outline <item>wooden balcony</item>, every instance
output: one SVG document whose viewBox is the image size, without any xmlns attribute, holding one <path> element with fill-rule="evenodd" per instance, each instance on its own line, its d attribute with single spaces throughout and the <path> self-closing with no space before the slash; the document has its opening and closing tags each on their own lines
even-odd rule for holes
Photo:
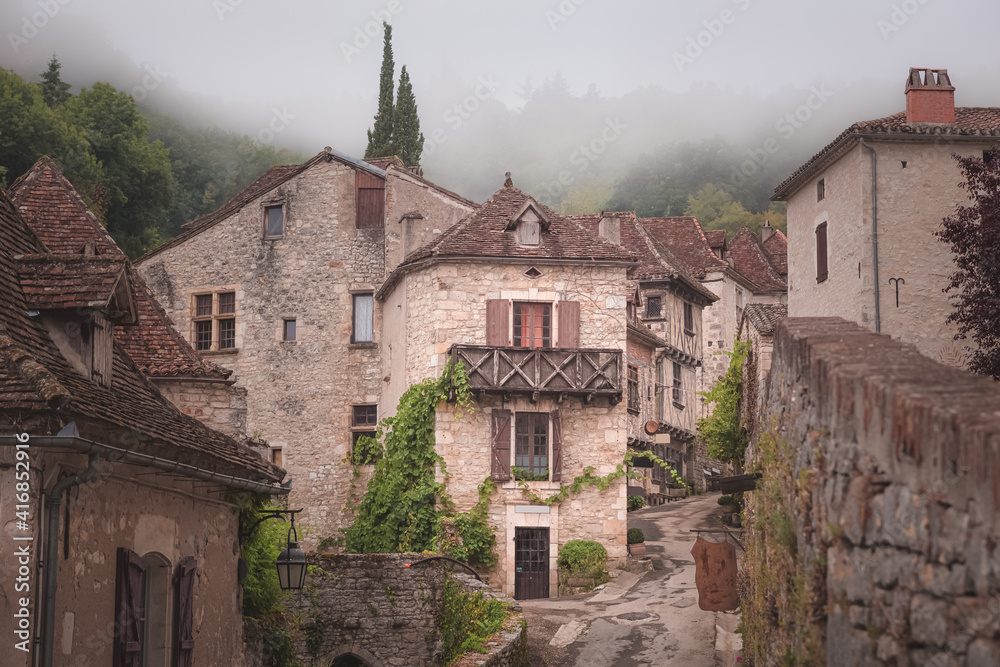
<svg viewBox="0 0 1000 667">
<path fill-rule="evenodd" d="M 453 363 L 463 362 L 473 392 L 530 394 L 533 401 L 543 394 L 557 396 L 560 402 L 568 395 L 581 396 L 588 405 L 595 397 L 606 396 L 615 404 L 623 398 L 623 352 L 617 349 L 542 348 L 501 347 L 470 345 L 453 345 L 450 352 Z"/>
</svg>

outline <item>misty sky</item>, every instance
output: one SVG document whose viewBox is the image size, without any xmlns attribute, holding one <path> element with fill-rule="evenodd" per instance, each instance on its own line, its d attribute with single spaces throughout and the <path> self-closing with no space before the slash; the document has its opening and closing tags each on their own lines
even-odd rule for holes
<svg viewBox="0 0 1000 667">
<path fill-rule="evenodd" d="M 959 106 L 1000 106 L 996 83 L 1000 74 L 1000 3 L 995 0 L 737 0 L 638 2 L 595 0 L 523 0 L 447 2 L 440 0 L 343 1 L 299 0 L 4 0 L 0 10 L 4 39 L 0 47 L 0 65 L 35 81 L 53 52 L 64 62 L 63 78 L 78 87 L 103 79 L 138 96 L 145 105 L 254 135 L 280 113 L 287 121 L 283 131 L 264 140 L 314 153 L 327 143 L 351 154 L 362 154 L 375 106 L 382 49 L 379 20 L 387 17 L 394 27 L 395 66 L 408 65 L 426 133 L 447 125 L 447 110 L 478 92 L 518 110 L 527 92 L 560 72 L 576 95 L 592 90 L 611 99 L 648 87 L 678 97 L 706 87 L 741 96 L 725 109 L 692 109 L 688 116 L 731 129 L 759 122 L 770 124 L 791 91 L 826 82 L 842 93 L 822 132 L 836 132 L 849 122 L 903 109 L 903 85 L 909 66 L 949 68 Z M 654 128 L 653 118 L 632 134 L 641 146 L 643 127 Z M 690 127 L 687 135 L 704 134 L 705 127 Z"/>
</svg>

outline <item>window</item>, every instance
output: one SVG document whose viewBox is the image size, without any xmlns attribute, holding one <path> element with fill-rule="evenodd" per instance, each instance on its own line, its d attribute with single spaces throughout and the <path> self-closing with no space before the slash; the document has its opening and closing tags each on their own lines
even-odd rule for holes
<svg viewBox="0 0 1000 667">
<path fill-rule="evenodd" d="M 385 180 L 378 176 L 362 171 L 356 171 L 356 228 L 382 228 L 384 224 L 385 198 Z"/>
<path fill-rule="evenodd" d="M 548 480 L 548 431 L 549 417 L 548 413 L 518 412 L 515 418 L 515 446 L 514 475 L 515 479 L 536 480 Z"/>
<path fill-rule="evenodd" d="M 538 221 L 526 220 L 522 220 L 518 225 L 516 229 L 515 236 L 517 243 L 522 246 L 538 246 L 540 243 L 540 224 Z"/>
<path fill-rule="evenodd" d="M 282 237 L 284 232 L 283 227 L 283 209 L 281 205 L 265 207 L 264 211 L 265 225 L 265 238 L 278 238 Z"/>
<path fill-rule="evenodd" d="M 672 369 L 673 379 L 672 398 L 674 403 L 680 407 L 683 407 L 682 388 L 682 369 L 681 364 L 677 362 L 672 362 Z"/>
<path fill-rule="evenodd" d="M 637 414 L 640 412 L 639 377 L 638 367 L 630 364 L 628 367 L 628 400 L 627 407 L 628 411 Z"/>
<path fill-rule="evenodd" d="M 352 429 L 352 461 L 356 464 L 365 464 L 374 463 L 381 455 L 381 448 L 377 442 L 375 429 L 378 419 L 378 412 L 377 405 L 354 405 L 352 409 L 352 417 L 351 421 Z"/>
<path fill-rule="evenodd" d="M 297 331 L 295 319 L 287 319 L 283 321 L 283 340 L 288 341 L 295 341 Z"/>
<path fill-rule="evenodd" d="M 193 314 L 193 340 L 195 349 L 200 352 L 223 351 L 236 351 L 236 294 L 233 290 L 206 294 L 194 295 Z"/>
<path fill-rule="evenodd" d="M 684 329 L 686 334 L 694 335 L 694 324 L 693 307 L 692 303 L 684 302 Z"/>
<path fill-rule="evenodd" d="M 816 255 L 817 277 L 817 283 L 824 282 L 828 277 L 827 231 L 827 223 L 824 222 L 817 226 L 815 233 L 816 235 Z"/>
<path fill-rule="evenodd" d="M 270 462 L 275 465 L 279 467 L 283 467 L 283 449 L 279 447 L 275 447 L 270 449 Z"/>
<path fill-rule="evenodd" d="M 995 151 L 989 150 L 983 150 L 983 160 L 984 164 L 988 166 L 991 165 L 996 158 L 996 155 Z"/>
<path fill-rule="evenodd" d="M 825 197 L 825 179 L 820 179 L 817 183 L 817 202 L 822 201 Z"/>
<path fill-rule="evenodd" d="M 662 317 L 662 297 L 658 296 L 647 296 L 646 303 L 646 318 L 658 318 Z"/>
<path fill-rule="evenodd" d="M 551 304 L 545 303 L 523 302 L 514 302 L 513 346 L 519 347 L 546 348 L 551 347 Z"/>
<path fill-rule="evenodd" d="M 373 342 L 373 294 L 369 293 L 365 294 L 357 294 L 353 295 L 353 318 L 352 343 L 369 343 Z"/>
</svg>

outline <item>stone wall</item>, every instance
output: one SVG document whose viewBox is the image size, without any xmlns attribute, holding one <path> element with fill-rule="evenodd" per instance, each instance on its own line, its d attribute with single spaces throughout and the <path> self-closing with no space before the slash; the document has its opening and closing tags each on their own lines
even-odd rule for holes
<svg viewBox="0 0 1000 667">
<path fill-rule="evenodd" d="M 226 434 L 240 441 L 245 440 L 248 434 L 246 430 L 247 412 L 247 391 L 245 387 L 231 385 L 226 383 L 191 380 L 178 381 L 170 380 L 159 380 L 155 383 L 160 392 L 183 413 L 201 421 L 211 428 Z"/>
<path fill-rule="evenodd" d="M 989 379 L 945 366 L 917 353 L 916 349 L 837 318 L 784 319 L 776 330 L 770 382 L 756 460 L 764 475 L 753 494 L 745 565 L 750 577 L 744 600 L 745 645 L 761 664 L 777 664 L 788 654 L 807 664 L 848 665 L 1000 665 L 1000 658 L 1000 490 L 1000 387 Z"/>
<path fill-rule="evenodd" d="M 311 571 L 305 592 L 286 601 L 288 619 L 296 626 L 291 632 L 298 657 L 306 666 L 327 667 L 342 656 L 354 655 L 372 667 L 423 667 L 441 664 L 442 640 L 439 624 L 446 578 L 450 577 L 470 592 L 482 591 L 486 597 L 505 600 L 513 604 L 511 618 L 495 639 L 486 645 L 488 654 L 475 653 L 471 662 L 457 661 L 458 665 L 488 665 L 492 667 L 521 667 L 526 664 L 526 637 L 519 606 L 468 575 L 445 573 L 451 567 L 440 560 L 408 566 L 426 557 L 419 554 L 321 554 L 310 556 Z M 253 639 L 247 645 L 247 667 L 262 667 L 265 650 L 259 639 Z"/>
</svg>

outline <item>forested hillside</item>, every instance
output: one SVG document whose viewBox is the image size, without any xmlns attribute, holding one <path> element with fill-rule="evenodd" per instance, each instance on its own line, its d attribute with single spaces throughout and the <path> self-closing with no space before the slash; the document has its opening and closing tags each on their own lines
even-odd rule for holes
<svg viewBox="0 0 1000 667">
<path fill-rule="evenodd" d="M 74 95 L 59 77 L 59 63 L 54 58 L 40 84 L 28 82 L 12 72 L 0 68 L 0 187 L 6 188 L 45 154 L 53 158 L 128 255 L 137 256 L 176 234 L 183 223 L 214 209 L 274 165 L 301 162 L 305 156 L 258 143 L 249 137 L 218 129 L 191 129 L 168 116 L 141 113 L 132 97 L 100 81 Z"/>
</svg>

